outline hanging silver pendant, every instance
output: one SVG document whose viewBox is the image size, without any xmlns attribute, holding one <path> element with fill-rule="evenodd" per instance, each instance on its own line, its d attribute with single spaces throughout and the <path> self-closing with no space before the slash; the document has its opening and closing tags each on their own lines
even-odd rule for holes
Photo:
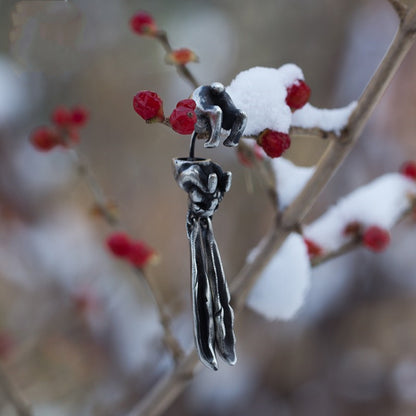
<svg viewBox="0 0 416 416">
<path fill-rule="evenodd" d="M 233 366 L 236 362 L 234 325 L 234 314 L 230 304 L 230 295 L 225 277 L 218 247 L 212 230 L 212 217 L 224 195 L 231 187 L 231 172 L 224 172 L 220 166 L 208 159 L 201 159 L 193 158 L 179 158 L 173 159 L 174 177 L 179 186 L 189 194 L 189 204 L 187 218 L 187 233 L 190 244 L 192 285 L 192 298 L 194 321 L 194 331 L 195 341 L 201 361 L 210 368 L 217 370 L 216 352 L 227 362 Z"/>
<path fill-rule="evenodd" d="M 204 147 L 210 148 L 219 146 L 221 134 L 227 132 L 223 145 L 231 147 L 237 146 L 246 126 L 247 120 L 246 114 L 235 106 L 222 84 L 216 82 L 210 85 L 199 86 L 193 93 L 192 97 L 196 103 L 195 112 L 197 119 L 191 141 L 189 158 L 173 158 L 174 177 L 179 186 L 188 193 L 189 202 L 187 218 L 187 233 L 190 244 L 192 285 L 192 298 L 194 322 L 194 334 L 197 350 L 201 361 L 210 368 L 217 370 L 217 353 L 227 362 L 233 366 L 236 362 L 234 326 L 234 314 L 230 304 L 230 295 L 224 273 L 219 251 L 212 228 L 212 217 L 224 195 L 231 187 L 231 172 L 224 172 L 220 166 L 209 159 L 194 158 L 195 143 L 197 138 L 207 138 Z"/>
</svg>

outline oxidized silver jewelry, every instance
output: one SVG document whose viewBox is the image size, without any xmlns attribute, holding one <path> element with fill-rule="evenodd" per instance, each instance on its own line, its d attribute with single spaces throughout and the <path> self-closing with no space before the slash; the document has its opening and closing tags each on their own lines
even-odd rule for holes
<svg viewBox="0 0 416 416">
<path fill-rule="evenodd" d="M 236 362 L 234 325 L 234 314 L 230 304 L 230 296 L 224 273 L 219 251 L 212 228 L 212 217 L 231 185 L 231 172 L 223 171 L 221 167 L 209 159 L 194 158 L 195 138 L 210 136 L 204 147 L 215 147 L 219 144 L 221 129 L 231 130 L 223 145 L 237 146 L 246 124 L 246 115 L 235 107 L 222 84 L 215 83 L 208 86 L 202 86 L 195 90 L 192 97 L 197 103 L 196 111 L 197 121 L 191 140 L 190 153 L 188 158 L 173 158 L 174 178 L 180 187 L 188 193 L 187 235 L 190 243 L 192 288 L 192 296 L 195 342 L 200 359 L 208 367 L 217 370 L 216 352 L 227 362 L 233 366 Z"/>
<path fill-rule="evenodd" d="M 195 112 L 197 116 L 197 121 L 195 125 L 195 132 L 198 136 L 203 137 L 208 135 L 209 139 L 205 142 L 204 147 L 210 148 L 218 146 L 222 129 L 230 131 L 223 144 L 226 146 L 233 147 L 237 146 L 247 124 L 247 115 L 241 110 L 236 108 L 229 95 L 225 90 L 224 85 L 218 82 L 215 82 L 210 85 L 199 86 L 192 94 L 192 98 L 196 103 L 196 107 Z"/>
</svg>

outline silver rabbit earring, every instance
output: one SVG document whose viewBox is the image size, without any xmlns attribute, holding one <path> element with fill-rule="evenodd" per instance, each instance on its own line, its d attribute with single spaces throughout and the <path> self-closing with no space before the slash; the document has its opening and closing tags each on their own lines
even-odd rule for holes
<svg viewBox="0 0 416 416">
<path fill-rule="evenodd" d="M 218 147 L 221 130 L 230 130 L 224 141 L 224 146 L 237 146 L 246 125 L 247 119 L 245 113 L 236 108 L 222 84 L 216 82 L 208 86 L 202 86 L 196 89 L 192 96 L 197 105 L 195 111 L 197 119 L 191 141 L 189 157 L 173 159 L 174 178 L 180 187 L 188 193 L 187 235 L 190 243 L 193 311 L 195 341 L 200 360 L 208 367 L 217 370 L 216 352 L 227 362 L 233 366 L 236 362 L 234 326 L 234 314 L 230 304 L 230 296 L 224 273 L 218 246 L 215 239 L 212 226 L 212 217 L 224 195 L 231 188 L 231 172 L 224 172 L 220 166 L 209 159 L 194 158 L 196 137 L 208 138 L 204 145 L 206 147 Z"/>
</svg>

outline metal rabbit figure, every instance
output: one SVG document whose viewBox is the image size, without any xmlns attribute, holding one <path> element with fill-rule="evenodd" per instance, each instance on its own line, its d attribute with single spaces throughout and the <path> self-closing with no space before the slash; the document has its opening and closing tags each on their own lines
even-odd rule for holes
<svg viewBox="0 0 416 416">
<path fill-rule="evenodd" d="M 194 142 L 198 135 L 210 136 L 204 147 L 213 147 L 218 145 L 221 128 L 229 127 L 231 131 L 224 144 L 230 146 L 237 145 L 246 125 L 246 117 L 244 113 L 236 109 L 221 83 L 215 83 L 210 86 L 199 87 L 194 93 L 197 98 L 196 112 L 198 120 L 192 138 L 189 158 L 173 158 L 174 178 L 180 187 L 188 193 L 189 201 L 187 219 L 187 233 L 190 244 L 192 285 L 192 298 L 194 321 L 194 333 L 196 345 L 201 361 L 210 368 L 217 370 L 216 352 L 227 362 L 233 366 L 236 362 L 234 324 L 234 314 L 230 304 L 230 296 L 224 273 L 219 251 L 212 228 L 212 217 L 224 195 L 231 187 L 231 172 L 224 172 L 220 166 L 209 159 L 194 158 Z"/>
</svg>

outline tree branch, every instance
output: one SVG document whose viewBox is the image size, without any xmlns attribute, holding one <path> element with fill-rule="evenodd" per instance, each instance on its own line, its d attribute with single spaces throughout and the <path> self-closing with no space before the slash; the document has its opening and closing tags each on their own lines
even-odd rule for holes
<svg viewBox="0 0 416 416">
<path fill-rule="evenodd" d="M 186 65 L 182 64 L 175 64 L 177 70 L 180 75 L 186 80 L 190 83 L 193 88 L 197 88 L 200 85 Z M 173 50 L 171 46 L 166 32 L 161 30 L 156 32 L 155 37 L 161 44 L 164 49 L 165 49 L 166 53 L 171 53 Z"/>
<path fill-rule="evenodd" d="M 401 1 L 399 0 L 388 0 L 389 2 L 395 10 L 401 22 L 402 21 L 403 21 L 406 16 L 408 8 L 408 6 Z"/>
<path fill-rule="evenodd" d="M 20 394 L 1 366 L 0 367 L 0 388 L 6 397 L 13 406 L 18 416 L 33 416 L 33 413 Z"/>
</svg>

